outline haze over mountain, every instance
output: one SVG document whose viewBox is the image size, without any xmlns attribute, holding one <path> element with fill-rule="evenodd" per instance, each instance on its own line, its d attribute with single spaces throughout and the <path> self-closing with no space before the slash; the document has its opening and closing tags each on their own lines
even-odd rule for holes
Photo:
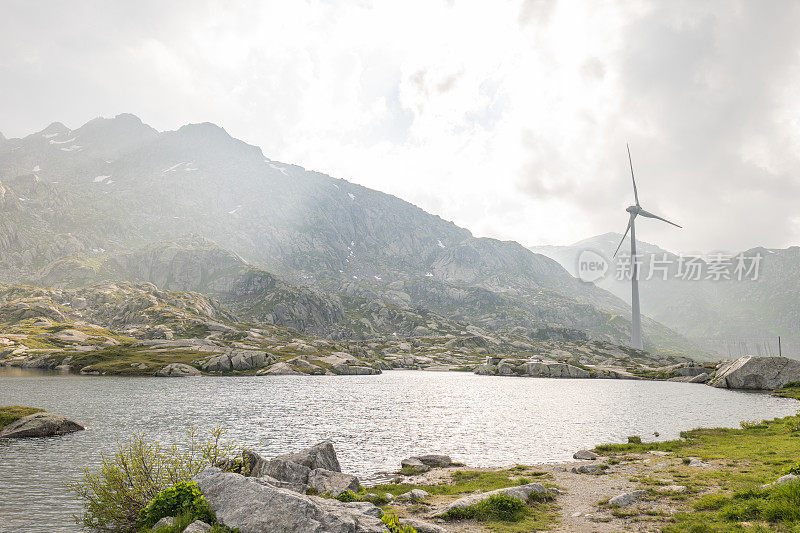
<svg viewBox="0 0 800 533">
<path fill-rule="evenodd" d="M 637 239 L 637 252 L 641 254 L 640 289 L 643 313 L 689 337 L 711 339 L 773 338 L 777 335 L 800 338 L 800 247 L 794 246 L 784 249 L 755 248 L 719 256 L 713 254 L 697 261 L 700 270 L 699 279 L 683 279 L 697 277 L 688 273 L 688 255 L 684 259 L 684 267 L 681 274 L 679 256 L 654 245 Z M 529 249 L 555 259 L 573 275 L 577 274 L 578 257 L 585 250 L 593 250 L 607 259 L 612 266 L 607 275 L 596 284 L 629 303 L 630 299 L 630 281 L 617 277 L 612 256 L 623 235 L 616 233 L 608 233 L 580 241 L 568 246 L 534 246 Z M 740 255 L 748 269 L 757 261 L 757 269 L 740 280 L 735 271 Z M 718 277 L 709 267 L 711 263 L 718 263 L 726 273 Z M 626 238 L 619 253 L 629 255 L 630 239 Z"/>
<path fill-rule="evenodd" d="M 186 125 L 175 131 L 159 132 L 127 113 L 111 119 L 97 118 L 73 131 L 58 122 L 24 138 L 0 141 L 0 229 L 0 271 L 6 282 L 68 286 L 105 280 L 148 281 L 166 289 L 198 291 L 213 295 L 244 316 L 329 335 L 420 334 L 432 330 L 442 333 L 470 324 L 491 330 L 556 326 L 583 329 L 595 338 L 625 343 L 628 335 L 627 306 L 608 292 L 575 279 L 553 259 L 531 252 L 515 242 L 473 237 L 470 232 L 393 196 L 265 157 L 261 150 L 229 136 L 223 128 L 207 123 Z M 651 320 L 645 324 L 647 348 L 692 350 L 686 340 Z"/>
</svg>

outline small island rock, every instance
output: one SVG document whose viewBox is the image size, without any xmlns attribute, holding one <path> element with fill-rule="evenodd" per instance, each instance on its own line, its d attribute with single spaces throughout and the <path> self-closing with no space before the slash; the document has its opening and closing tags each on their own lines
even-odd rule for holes
<svg viewBox="0 0 800 533">
<path fill-rule="evenodd" d="M 77 423 L 62 416 L 45 412 L 40 412 L 19 419 L 4 427 L 0 432 L 0 438 L 37 438 L 63 435 L 86 429 Z"/>
</svg>

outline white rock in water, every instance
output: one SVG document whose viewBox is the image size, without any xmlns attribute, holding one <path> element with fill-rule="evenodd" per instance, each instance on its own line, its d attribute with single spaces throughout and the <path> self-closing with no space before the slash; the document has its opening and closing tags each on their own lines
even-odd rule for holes
<svg viewBox="0 0 800 533">
<path fill-rule="evenodd" d="M 45 412 L 40 412 L 19 419 L 7 425 L 0 430 L 0 438 L 36 438 L 58 436 L 86 429 L 79 424 L 62 416 Z"/>
</svg>

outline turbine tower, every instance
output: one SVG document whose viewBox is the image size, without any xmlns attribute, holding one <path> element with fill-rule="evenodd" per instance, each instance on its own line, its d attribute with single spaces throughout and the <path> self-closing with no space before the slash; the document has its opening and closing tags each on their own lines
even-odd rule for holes
<svg viewBox="0 0 800 533">
<path fill-rule="evenodd" d="M 636 349 L 643 349 L 642 339 L 638 281 L 638 265 L 636 259 L 635 220 L 638 215 L 663 221 L 680 228 L 680 226 L 670 221 L 642 209 L 639 202 L 632 164 L 629 146 L 626 145 L 628 153 L 635 200 L 635 205 L 629 206 L 626 210 L 629 214 L 629 221 L 625 232 L 614 254 L 616 256 L 629 231 L 631 235 L 632 293 L 631 299 L 632 319 L 631 346 Z"/>
</svg>

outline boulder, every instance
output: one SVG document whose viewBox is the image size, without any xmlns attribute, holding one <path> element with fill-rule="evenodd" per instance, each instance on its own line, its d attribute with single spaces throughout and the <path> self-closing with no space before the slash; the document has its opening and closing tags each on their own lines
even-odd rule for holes
<svg viewBox="0 0 800 533">
<path fill-rule="evenodd" d="M 719 368 L 715 377 L 707 384 L 720 388 L 758 390 L 773 390 L 784 386 L 788 383 L 800 381 L 800 361 L 781 357 L 744 356 Z"/>
<path fill-rule="evenodd" d="M 401 501 L 411 501 L 422 500 L 430 495 L 427 491 L 420 489 L 412 489 L 412 490 L 397 496 L 396 500 Z"/>
<path fill-rule="evenodd" d="M 589 372 L 578 367 L 565 363 L 561 363 L 549 361 L 535 361 L 524 363 L 519 367 L 524 375 L 535 377 L 568 378 L 587 378 L 591 377 Z"/>
<path fill-rule="evenodd" d="M 334 372 L 339 375 L 372 375 L 381 374 L 381 370 L 373 367 L 360 365 L 352 365 L 344 363 L 340 363 L 332 366 Z"/>
<path fill-rule="evenodd" d="M 690 378 L 688 382 L 691 383 L 706 383 L 711 379 L 709 375 L 710 374 L 708 374 L 704 372 L 702 373 Z"/>
<path fill-rule="evenodd" d="M 409 470 L 415 473 L 422 473 L 426 472 L 430 470 L 430 466 L 426 465 L 416 457 L 411 457 L 401 461 L 401 468 L 405 470 Z"/>
<path fill-rule="evenodd" d="M 201 376 L 201 372 L 194 367 L 181 363 L 171 363 L 156 372 L 156 376 L 161 377 L 194 377 Z"/>
<path fill-rule="evenodd" d="M 579 450 L 573 454 L 573 459 L 580 460 L 594 460 L 598 458 L 598 454 L 588 450 Z"/>
<path fill-rule="evenodd" d="M 780 477 L 774 482 L 767 484 L 761 486 L 765 489 L 777 485 L 781 485 L 786 483 L 795 482 L 800 482 L 800 475 L 791 474 L 787 474 Z"/>
<path fill-rule="evenodd" d="M 430 467 L 436 467 L 441 468 L 451 466 L 453 463 L 450 457 L 446 455 L 434 454 L 428 454 L 424 455 L 412 457 L 412 459 L 416 459 L 426 465 Z"/>
<path fill-rule="evenodd" d="M 531 494 L 536 493 L 545 496 L 549 496 L 547 489 L 542 485 L 538 483 L 531 483 L 529 484 L 500 489 L 477 494 L 473 494 L 457 499 L 446 507 L 442 513 L 442 515 L 453 509 L 462 509 L 482 501 L 493 495 L 502 493 L 514 497 L 518 498 L 525 502 L 530 498 Z"/>
<path fill-rule="evenodd" d="M 268 476 L 295 486 L 307 486 L 311 469 L 301 464 L 278 457 L 269 461 L 260 473 L 263 476 Z"/>
<path fill-rule="evenodd" d="M 627 506 L 633 503 L 648 493 L 648 491 L 644 490 L 637 490 L 628 493 L 624 493 L 616 496 L 609 500 L 608 504 L 612 506 Z"/>
<path fill-rule="evenodd" d="M 265 474 L 265 469 L 268 462 L 259 455 L 251 450 L 243 449 L 240 459 L 228 459 L 213 465 L 225 472 L 234 472 L 246 476 L 260 477 Z"/>
<path fill-rule="evenodd" d="M 276 459 L 282 459 L 303 465 L 311 470 L 320 468 L 336 472 L 341 472 L 341 468 L 332 442 L 328 440 L 319 443 L 313 446 L 292 454 L 288 454 L 277 456 Z"/>
<path fill-rule="evenodd" d="M 246 477 L 233 473 L 224 473 L 216 468 L 210 468 L 201 472 L 194 478 L 210 507 L 215 512 L 217 519 L 227 527 L 239 529 L 241 533 L 261 533 L 267 531 L 274 533 L 385 533 L 387 529 L 379 518 L 383 514 L 379 508 L 368 502 L 343 503 L 337 500 L 305 495 L 273 486 L 259 478 Z"/>
<path fill-rule="evenodd" d="M 308 485 L 320 494 L 329 493 L 334 497 L 348 490 L 358 493 L 361 489 L 359 479 L 355 476 L 338 472 L 331 471 L 326 469 L 319 468 L 311 471 L 308 477 Z"/>
<path fill-rule="evenodd" d="M 436 524 L 415 518 L 407 517 L 409 518 L 401 518 L 400 521 L 401 525 L 407 525 L 413 527 L 417 533 L 447 533 L 447 530 Z"/>
<path fill-rule="evenodd" d="M 163 528 L 172 527 L 176 517 L 164 517 L 157 522 L 153 525 L 152 530 L 157 530 Z"/>
<path fill-rule="evenodd" d="M 208 524 L 199 520 L 197 520 L 188 525 L 183 531 L 183 533 L 206 533 L 211 531 L 212 527 Z"/>
<path fill-rule="evenodd" d="M 571 471 L 572 473 L 583 474 L 593 474 L 597 475 L 605 473 L 598 465 L 590 464 L 592 465 L 583 465 L 576 468 L 572 468 Z"/>
<path fill-rule="evenodd" d="M 257 375 L 307 375 L 293 369 L 290 365 L 284 362 L 276 363 L 267 369 L 263 369 L 257 372 Z"/>
<path fill-rule="evenodd" d="M 40 412 L 19 419 L 7 425 L 0 430 L 0 438 L 37 438 L 63 435 L 86 429 L 77 423 L 62 416 L 45 412 Z"/>
</svg>

